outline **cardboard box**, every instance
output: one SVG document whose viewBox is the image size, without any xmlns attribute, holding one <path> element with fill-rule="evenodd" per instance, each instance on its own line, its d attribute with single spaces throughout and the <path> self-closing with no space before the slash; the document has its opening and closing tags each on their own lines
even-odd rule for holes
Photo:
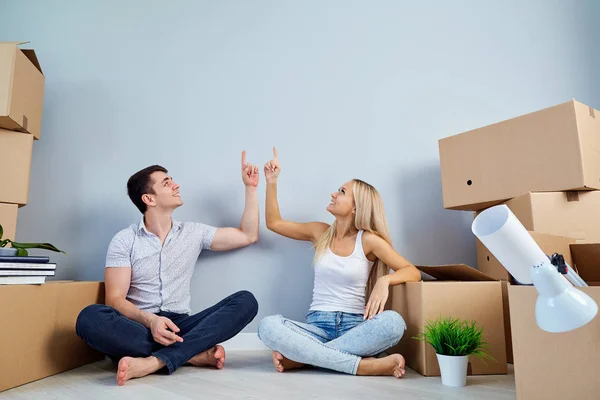
<svg viewBox="0 0 600 400">
<path fill-rule="evenodd" d="M 444 208 L 448 209 L 479 210 L 531 191 L 536 192 L 600 189 L 600 116 L 597 111 L 579 102 L 573 100 L 562 104 L 439 140 L 439 148 Z"/>
<path fill-rule="evenodd" d="M 75 324 L 79 312 L 88 305 L 104 302 L 104 282 L 50 282 L 40 285 L 0 285 L 0 318 L 3 322 L 3 327 L 0 331 L 0 391 L 27 383 L 103 359 L 103 355 L 93 350 L 75 334 Z"/>
<path fill-rule="evenodd" d="M 21 206 L 28 204 L 29 187 L 33 145 L 33 136 L 12 131 L 0 129 L 0 169 L 3 177 L 0 183 L 0 202 L 17 204 Z"/>
<path fill-rule="evenodd" d="M 511 283 L 515 283 L 514 279 L 502 265 L 483 244 L 476 238 L 477 255 L 478 263 L 478 270 L 493 278 L 502 280 L 502 288 L 504 319 L 507 356 L 507 362 L 512 363 L 514 362 L 510 321 L 510 311 L 509 304 L 508 287 Z M 551 235 L 535 232 L 529 232 L 532 237 L 544 252 L 549 255 L 556 253 L 562 254 L 566 263 L 575 268 L 571 255 L 570 245 L 577 241 L 573 238 Z"/>
<path fill-rule="evenodd" d="M 562 254 L 566 262 L 572 266 L 574 265 L 571 256 L 570 245 L 576 243 L 575 238 L 551 235 L 543 233 L 530 231 L 529 233 L 544 253 L 550 256 L 555 253 Z M 511 282 L 514 282 L 513 278 L 503 266 L 483 244 L 480 240 L 476 238 L 476 242 L 478 270 L 493 278 Z"/>
<path fill-rule="evenodd" d="M 506 354 L 507 363 L 513 363 L 514 361 L 512 341 L 512 337 L 510 319 L 509 299 L 508 292 L 508 287 L 510 286 L 510 282 L 506 281 L 501 281 L 502 289 L 503 320 L 504 324 Z"/>
<path fill-rule="evenodd" d="M 0 42 L 0 128 L 30 133 L 37 139 L 40 139 L 44 88 L 44 76 L 34 50 L 28 49 L 21 49 L 17 46 L 28 42 Z"/>
<path fill-rule="evenodd" d="M 437 281 L 410 282 L 392 287 L 392 308 L 403 316 L 407 324 L 407 329 L 399 344 L 387 351 L 402 354 L 405 358 L 408 366 L 424 376 L 440 376 L 440 371 L 435 352 L 430 345 L 412 338 L 420 334 L 428 320 L 433 320 L 442 316 L 476 321 L 484 330 L 484 339 L 488 344 L 488 352 L 496 361 L 481 361 L 475 357 L 469 357 L 468 375 L 489 374 L 507 374 L 507 365 L 502 295 L 502 283 L 466 265 L 448 265 L 431 267 L 417 266 L 421 271 L 439 280 Z"/>
<path fill-rule="evenodd" d="M 588 244 L 572 244 L 570 247 L 575 267 L 582 266 L 582 268 L 577 268 L 579 276 L 587 283 L 594 282 L 600 282 L 600 243 L 592 243 Z"/>
<path fill-rule="evenodd" d="M 15 240 L 17 223 L 18 205 L 12 204 L 0 203 L 0 225 L 2 225 L 3 231 L 0 240 L 7 239 Z"/>
<path fill-rule="evenodd" d="M 599 398 L 600 388 L 600 381 L 597 376 L 598 366 L 600 362 L 600 316 L 596 316 L 590 323 L 573 331 L 561 333 L 550 333 L 540 330 L 535 321 L 535 305 L 538 291 L 533 286 L 509 286 L 509 294 L 514 356 L 514 365 L 517 399 L 522 400 L 562 400 L 566 399 L 595 400 Z M 579 288 L 600 304 L 600 286 L 594 286 Z M 589 266 L 574 255 L 580 274 L 584 274 Z M 586 249 L 593 249 L 596 245 L 579 245 L 579 255 L 584 255 Z M 598 260 L 594 259 L 597 267 Z"/>
<path fill-rule="evenodd" d="M 532 231 L 554 235 L 574 238 L 580 243 L 600 242 L 600 191 L 576 191 L 574 192 L 563 192 L 529 193 L 515 198 L 505 203 L 520 221 L 528 231 Z M 597 136 L 600 137 L 600 131 Z"/>
<path fill-rule="evenodd" d="M 508 290 L 508 286 L 516 281 L 486 247 L 476 237 L 476 242 L 478 266 L 478 270 L 489 276 L 503 281 L 502 286 L 504 317 L 507 357 L 507 362 L 514 363 L 512 343 L 512 337 L 510 325 L 510 314 Z M 529 233 L 545 254 L 550 255 L 557 253 L 563 255 L 565 262 L 574 268 L 575 266 L 571 256 L 571 245 L 577 242 L 574 238 L 564 237 L 529 231 Z"/>
</svg>

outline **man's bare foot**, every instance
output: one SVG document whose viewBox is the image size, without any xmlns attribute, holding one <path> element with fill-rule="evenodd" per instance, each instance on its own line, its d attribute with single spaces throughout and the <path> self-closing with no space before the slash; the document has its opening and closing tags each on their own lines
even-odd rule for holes
<svg viewBox="0 0 600 400">
<path fill-rule="evenodd" d="M 195 356 L 187 362 L 197 367 L 206 366 L 214 366 L 218 369 L 222 369 L 224 365 L 225 361 L 225 351 L 223 347 L 218 345 L 210 349 Z"/>
<path fill-rule="evenodd" d="M 158 358 L 152 356 L 144 358 L 123 357 L 118 363 L 117 382 L 119 386 L 123 386 L 128 379 L 139 378 L 153 373 L 162 368 L 165 364 Z"/>
<path fill-rule="evenodd" d="M 357 372 L 357 375 L 393 376 L 400 379 L 405 373 L 405 361 L 402 355 L 398 354 L 393 354 L 386 357 L 377 359 L 378 358 L 364 358 L 360 361 Z"/>
<path fill-rule="evenodd" d="M 290 360 L 285 357 L 280 353 L 276 351 L 273 351 L 272 356 L 273 362 L 275 369 L 279 372 L 283 372 L 289 370 L 301 368 L 305 366 L 304 364 Z"/>
</svg>

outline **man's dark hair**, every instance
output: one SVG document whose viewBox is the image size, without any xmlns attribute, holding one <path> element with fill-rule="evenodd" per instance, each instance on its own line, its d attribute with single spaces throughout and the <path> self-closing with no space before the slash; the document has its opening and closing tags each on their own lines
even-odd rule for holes
<svg viewBox="0 0 600 400">
<path fill-rule="evenodd" d="M 152 187 L 154 183 L 151 178 L 151 174 L 155 172 L 161 172 L 168 173 L 167 169 L 159 165 L 152 165 L 137 172 L 128 179 L 127 186 L 128 195 L 133 203 L 140 211 L 143 215 L 147 209 L 147 205 L 143 202 L 142 197 L 145 194 L 154 194 Z"/>
</svg>

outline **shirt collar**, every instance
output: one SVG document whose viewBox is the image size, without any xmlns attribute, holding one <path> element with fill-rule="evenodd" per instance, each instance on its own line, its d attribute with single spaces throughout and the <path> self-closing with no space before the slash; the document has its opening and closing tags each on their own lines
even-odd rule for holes
<svg viewBox="0 0 600 400">
<path fill-rule="evenodd" d="M 182 223 L 178 221 L 173 218 L 171 218 L 172 222 L 172 229 L 176 232 L 177 232 L 181 229 Z M 144 216 L 142 215 L 141 219 L 138 225 L 138 232 L 145 231 L 146 233 L 150 233 L 145 226 L 144 220 Z"/>
</svg>

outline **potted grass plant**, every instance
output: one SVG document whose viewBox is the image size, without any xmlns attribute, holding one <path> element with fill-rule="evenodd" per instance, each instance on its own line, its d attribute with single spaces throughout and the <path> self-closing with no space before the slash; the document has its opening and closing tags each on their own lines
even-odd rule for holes
<svg viewBox="0 0 600 400">
<path fill-rule="evenodd" d="M 56 252 L 60 252 L 66 254 L 64 251 L 58 249 L 50 243 L 27 243 L 15 242 L 9 239 L 3 239 L 3 228 L 0 223 L 0 256 L 28 256 L 28 252 L 27 249 L 37 248 Z M 5 247 L 10 243 L 11 248 Z"/>
<path fill-rule="evenodd" d="M 483 328 L 478 327 L 474 321 L 468 321 L 447 317 L 445 318 L 441 317 L 436 320 L 428 321 L 422 333 L 413 339 L 421 340 L 431 345 L 435 350 L 441 373 L 442 383 L 447 386 L 466 386 L 468 359 L 472 355 L 483 360 L 488 359 L 493 360 L 493 358 L 486 353 L 487 348 L 487 344 L 483 339 Z"/>
</svg>

